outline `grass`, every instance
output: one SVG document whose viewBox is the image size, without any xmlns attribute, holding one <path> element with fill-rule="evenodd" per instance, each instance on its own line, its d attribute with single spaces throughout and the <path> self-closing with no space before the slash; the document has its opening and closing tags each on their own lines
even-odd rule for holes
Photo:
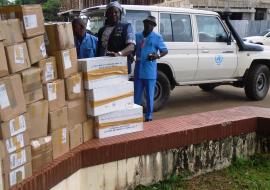
<svg viewBox="0 0 270 190">
<path fill-rule="evenodd" d="M 185 189 L 192 190 L 240 190 L 244 189 L 255 190 L 270 190 L 270 154 L 266 154 L 264 155 L 256 155 L 252 157 L 248 160 L 241 157 L 237 158 L 235 162 L 229 167 L 223 170 L 214 172 L 200 176 L 194 178 L 190 180 L 186 179 L 190 176 L 187 174 L 182 174 L 178 176 L 173 174 L 169 179 L 162 181 L 150 186 L 143 186 L 141 185 L 135 188 L 135 190 L 181 190 Z"/>
</svg>

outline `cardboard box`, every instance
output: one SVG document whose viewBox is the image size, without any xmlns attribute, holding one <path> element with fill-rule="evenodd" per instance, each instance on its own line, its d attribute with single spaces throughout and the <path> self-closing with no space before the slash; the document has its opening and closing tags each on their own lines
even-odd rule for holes
<svg viewBox="0 0 270 190">
<path fill-rule="evenodd" d="M 3 121 L 8 121 L 25 112 L 26 112 L 26 108 L 25 101 L 23 93 L 22 84 L 20 75 L 16 74 L 11 76 L 5 77 L 0 79 L 0 108 L 1 106 L 0 113 L 0 120 Z"/>
<path fill-rule="evenodd" d="M 37 102 L 36 102 L 27 106 L 27 112 L 29 115 L 31 126 L 28 130 L 30 138 L 31 139 L 47 136 L 48 130 L 48 101 L 46 100 L 42 100 Z"/>
<path fill-rule="evenodd" d="M 36 67 L 32 67 L 28 69 L 21 72 L 23 88 L 26 104 L 30 104 L 32 103 L 40 100 L 43 99 L 43 92 L 41 80 L 41 69 Z"/>
<path fill-rule="evenodd" d="M 93 139 L 95 135 L 94 134 L 94 118 L 88 118 L 88 120 L 87 121 L 83 123 L 83 142 L 87 142 L 88 140 Z"/>
<path fill-rule="evenodd" d="M 7 20 L 4 20 L 0 21 L 0 35 L 2 36 L 3 40 L 4 46 L 8 46 L 16 44 L 16 43 L 20 43 L 24 42 L 20 21 L 19 19 L 11 19 Z"/>
<path fill-rule="evenodd" d="M 52 161 L 52 150 L 48 150 L 50 151 L 44 152 L 34 157 L 32 157 L 32 168 L 33 172 L 35 172 L 39 170 L 44 166 L 46 165 Z"/>
<path fill-rule="evenodd" d="M 27 178 L 31 176 L 32 176 L 32 165 L 30 161 L 29 163 L 28 163 L 13 170 L 10 173 L 6 174 L 3 175 L 5 183 L 5 190 L 7 190 L 11 187 L 22 181 Z"/>
<path fill-rule="evenodd" d="M 87 114 L 90 116 L 96 116 L 104 114 L 123 109 L 125 109 L 130 106 L 133 105 L 134 101 L 134 96 L 133 98 L 134 91 L 133 82 L 131 82 L 127 81 L 117 85 L 112 85 L 104 87 L 94 89 L 86 91 L 87 105 Z"/>
<path fill-rule="evenodd" d="M 102 138 L 131 133 L 141 131 L 143 130 L 143 109 L 141 106 L 134 104 L 133 107 L 122 110 L 117 111 L 102 115 L 99 116 L 95 118 L 96 135 L 98 138 Z"/>
<path fill-rule="evenodd" d="M 28 47 L 29 55 L 31 63 L 32 64 L 36 63 L 41 60 L 47 58 L 47 54 L 44 40 L 44 36 L 43 35 L 32 38 L 26 39 L 27 47 Z"/>
<path fill-rule="evenodd" d="M 66 102 L 65 101 L 65 93 L 64 80 L 55 80 L 57 81 L 50 82 L 44 85 L 43 84 L 43 88 L 45 99 L 47 99 L 49 102 L 49 112 L 54 111 L 65 106 Z"/>
<path fill-rule="evenodd" d="M 68 118 L 68 114 L 67 107 L 63 107 L 59 109 L 49 113 L 49 132 L 55 131 L 56 130 L 60 128 L 64 128 L 68 126 L 69 123 Z"/>
<path fill-rule="evenodd" d="M 0 141 L 0 145 L 1 155 L 6 155 L 7 155 L 19 150 L 20 149 L 25 147 L 26 146 L 30 145 L 30 141 L 29 136 L 27 131 L 25 132 L 24 132 L 4 140 Z M 1 156 L 3 157 L 5 156 Z"/>
<path fill-rule="evenodd" d="M 11 73 L 15 73 L 21 71 L 25 69 L 30 68 L 31 65 L 30 62 L 28 51 L 26 44 L 27 43 L 22 43 L 14 45 L 13 45 L 6 47 L 5 48 L 7 59 L 9 70 Z"/>
<path fill-rule="evenodd" d="M 97 57 L 93 58 L 81 59 L 79 61 L 79 65 L 81 65 L 84 77 L 84 85 L 85 89 L 92 89 L 120 83 L 125 82 L 123 81 L 128 81 L 128 76 L 127 61 L 126 57 Z"/>
<path fill-rule="evenodd" d="M 86 103 L 84 98 L 81 98 L 81 99 L 69 101 L 67 103 L 68 119 L 68 123 L 71 127 L 75 125 L 76 124 L 82 123 L 86 121 L 87 120 L 86 107 Z"/>
<path fill-rule="evenodd" d="M 50 82 L 56 79 L 57 79 L 57 73 L 56 62 L 55 57 L 50 57 L 46 59 L 44 59 L 38 62 L 37 66 L 42 69 L 42 83 L 45 84 L 48 82 Z"/>
<path fill-rule="evenodd" d="M 65 79 L 66 98 L 68 100 L 73 100 L 81 98 L 85 97 L 84 96 L 84 92 L 82 80 L 82 73 L 77 73 Z"/>
<path fill-rule="evenodd" d="M 52 132 L 52 139 L 53 155 L 53 159 L 54 159 L 60 156 L 69 151 L 69 133 L 68 128 L 61 128 Z"/>
<path fill-rule="evenodd" d="M 83 137 L 82 124 L 77 124 L 75 125 L 71 128 L 69 133 L 70 135 L 70 149 L 72 149 L 78 146 L 83 143 Z"/>
<path fill-rule="evenodd" d="M 45 152 L 52 151 L 52 137 L 50 136 L 45 136 L 47 137 L 42 137 L 31 141 L 31 149 L 32 157 L 35 157 Z"/>
<path fill-rule="evenodd" d="M 7 64 L 7 60 L 4 47 L 3 43 L 0 40 L 0 77 L 3 77 L 8 75 L 9 73 L 9 72 Z"/>
<path fill-rule="evenodd" d="M 68 49 L 75 47 L 73 32 L 72 25 L 70 22 L 58 22 L 54 23 L 47 23 L 45 24 L 45 28 L 48 39 L 48 49 L 50 52 Z"/>
<path fill-rule="evenodd" d="M 29 114 L 27 113 L 25 113 L 21 115 L 16 117 L 15 118 L 1 124 L 1 133 L 0 135 L 1 139 L 7 139 L 9 138 L 17 135 L 24 132 L 30 128 L 31 128 L 31 124 L 29 118 Z"/>
<path fill-rule="evenodd" d="M 0 13 L 2 18 L 4 17 L 5 19 L 16 18 L 20 19 L 23 29 L 23 37 L 28 38 L 44 34 L 45 33 L 44 22 L 44 18 L 42 8 L 40 4 L 35 4 L 37 5 L 14 5 L 2 7 L 0 9 Z"/>
<path fill-rule="evenodd" d="M 69 76 L 78 72 L 78 68 L 77 55 L 76 48 L 72 48 L 72 49 L 63 50 L 54 52 L 51 54 L 56 57 L 56 63 L 57 67 L 58 77 L 62 79 L 66 78 Z"/>
<path fill-rule="evenodd" d="M 31 148 L 32 147 L 28 146 L 27 147 L 20 149 L 17 151 L 13 153 L 9 154 L 4 158 L 2 158 L 3 165 L 2 172 L 4 173 L 8 173 L 12 170 L 25 164 L 32 161 L 31 152 Z"/>
</svg>

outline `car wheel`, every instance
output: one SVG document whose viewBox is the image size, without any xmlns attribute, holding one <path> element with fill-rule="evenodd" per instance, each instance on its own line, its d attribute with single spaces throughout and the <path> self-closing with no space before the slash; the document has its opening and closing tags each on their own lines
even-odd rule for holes
<svg viewBox="0 0 270 190">
<path fill-rule="evenodd" d="M 158 111 L 159 110 L 164 106 L 168 99 L 170 95 L 171 89 L 169 80 L 165 74 L 163 72 L 159 71 L 158 71 L 157 75 L 157 79 L 155 88 L 154 103 L 154 112 Z M 144 94 L 143 100 L 144 112 L 146 109 L 146 103 L 145 92 Z"/>
<path fill-rule="evenodd" d="M 269 73 L 270 75 L 269 68 L 265 65 L 260 65 L 260 64 L 252 67 L 248 74 L 247 78 L 246 79 L 245 89 L 245 93 L 248 98 L 252 100 L 261 100 L 267 95 L 269 88 Z"/>
<path fill-rule="evenodd" d="M 214 90 L 214 88 L 218 85 L 214 84 L 200 84 L 199 87 L 204 91 L 210 91 Z"/>
</svg>

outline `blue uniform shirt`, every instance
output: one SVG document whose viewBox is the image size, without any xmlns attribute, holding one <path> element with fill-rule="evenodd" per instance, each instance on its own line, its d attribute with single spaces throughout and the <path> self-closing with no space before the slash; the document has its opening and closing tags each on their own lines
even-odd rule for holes
<svg viewBox="0 0 270 190">
<path fill-rule="evenodd" d="M 97 40 L 99 40 L 96 37 L 87 33 L 85 33 L 85 35 L 82 41 L 81 41 L 77 39 L 75 41 L 77 51 L 77 55 L 78 59 L 87 58 L 95 57 L 96 55 Z"/>
<path fill-rule="evenodd" d="M 145 39 L 142 32 L 136 34 L 136 63 L 135 68 L 134 77 L 140 79 L 156 79 L 157 77 L 157 64 L 156 60 L 152 61 L 148 61 L 148 56 L 150 53 L 154 53 L 168 51 L 166 46 L 164 43 L 162 36 L 154 32 L 151 32 Z"/>
</svg>

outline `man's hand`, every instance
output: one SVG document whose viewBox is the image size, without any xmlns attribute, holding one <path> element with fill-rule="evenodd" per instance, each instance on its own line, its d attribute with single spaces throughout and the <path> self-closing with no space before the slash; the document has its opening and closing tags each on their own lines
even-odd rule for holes
<svg viewBox="0 0 270 190">
<path fill-rule="evenodd" d="M 105 55 L 115 57 L 120 56 L 119 53 L 115 52 L 107 51 L 107 54 Z"/>
<path fill-rule="evenodd" d="M 148 53 L 148 60 L 151 61 L 161 58 L 160 57 L 159 55 L 154 53 L 150 53 L 149 55 Z"/>
</svg>

